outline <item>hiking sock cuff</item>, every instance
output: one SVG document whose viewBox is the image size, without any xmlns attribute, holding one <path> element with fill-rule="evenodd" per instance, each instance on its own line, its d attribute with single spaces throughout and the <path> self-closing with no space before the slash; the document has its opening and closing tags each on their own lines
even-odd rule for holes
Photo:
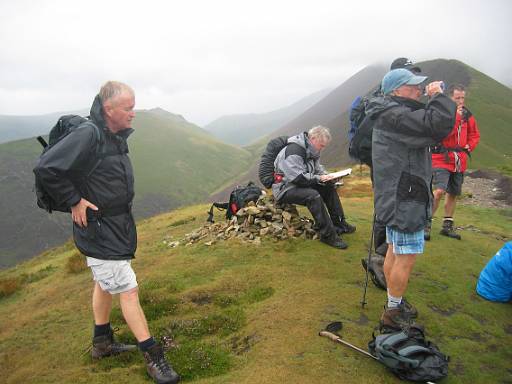
<svg viewBox="0 0 512 384">
<path fill-rule="evenodd" d="M 444 216 L 443 221 L 448 221 L 453 222 L 453 220 L 454 222 L 453 217 L 445 217 Z"/>
<path fill-rule="evenodd" d="M 387 307 L 388 309 L 397 308 L 400 304 L 402 301 L 402 297 L 395 297 L 389 294 L 389 290 L 388 293 L 388 302 Z"/>
<path fill-rule="evenodd" d="M 139 349 L 143 352 L 145 352 L 148 350 L 156 344 L 156 342 L 153 337 L 148 338 L 148 339 L 138 343 L 138 345 Z"/>
<path fill-rule="evenodd" d="M 94 337 L 102 336 L 107 335 L 110 333 L 111 326 L 109 321 L 108 323 L 104 324 L 97 325 L 96 323 L 94 326 Z"/>
</svg>

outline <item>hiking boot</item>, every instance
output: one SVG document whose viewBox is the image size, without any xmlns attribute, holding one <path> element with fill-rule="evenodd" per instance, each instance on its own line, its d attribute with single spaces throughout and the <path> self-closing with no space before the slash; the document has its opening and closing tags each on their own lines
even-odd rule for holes
<svg viewBox="0 0 512 384">
<path fill-rule="evenodd" d="M 105 357 L 135 350 L 137 348 L 136 345 L 125 344 L 114 341 L 114 332 L 111 328 L 109 334 L 105 335 L 97 336 L 93 338 L 93 343 L 91 353 L 93 359 L 99 359 Z"/>
<path fill-rule="evenodd" d="M 381 333 L 383 329 L 388 330 L 397 330 L 408 329 L 411 325 L 413 323 L 412 318 L 408 312 L 406 312 L 405 307 L 402 302 L 398 307 L 389 309 L 386 305 L 384 312 L 381 317 L 380 323 Z"/>
<path fill-rule="evenodd" d="M 384 257 L 377 255 L 373 255 L 370 259 L 370 265 L 368 271 L 370 275 L 371 279 L 375 286 L 381 289 L 385 290 L 387 289 L 387 285 L 384 273 L 383 271 Z M 366 271 L 368 267 L 367 263 L 367 259 L 361 259 L 362 266 Z"/>
<path fill-rule="evenodd" d="M 459 240 L 461 240 L 461 236 L 455 232 L 455 230 L 453 224 L 453 220 L 445 220 L 444 219 L 442 228 L 440 232 L 441 235 L 445 236 Z"/>
<path fill-rule="evenodd" d="M 340 249 L 346 249 L 348 246 L 342 239 L 334 235 L 333 236 L 325 237 L 321 238 L 320 241 L 335 248 Z"/>
<path fill-rule="evenodd" d="M 180 377 L 172 368 L 165 358 L 162 346 L 160 344 L 156 344 L 144 353 L 143 351 L 144 358 L 146 362 L 147 372 L 150 377 L 158 384 L 174 384 L 180 382 Z"/>
<path fill-rule="evenodd" d="M 344 219 L 342 219 L 340 223 L 336 224 L 334 227 L 336 231 L 337 234 L 339 235 L 347 233 L 347 234 L 352 233 L 356 231 L 356 227 L 355 226 L 350 224 Z"/>
<path fill-rule="evenodd" d="M 430 241 L 431 237 L 431 222 L 430 222 L 425 226 L 424 231 L 424 240 L 426 241 Z"/>
<path fill-rule="evenodd" d="M 405 312 L 406 313 L 407 313 L 410 318 L 414 319 L 418 317 L 418 310 L 411 304 L 407 301 L 406 301 L 405 297 L 402 297 L 401 306 L 402 304 Z"/>
<path fill-rule="evenodd" d="M 375 253 L 380 256 L 385 257 L 387 253 L 388 245 L 386 242 L 384 242 L 375 249 Z"/>
</svg>

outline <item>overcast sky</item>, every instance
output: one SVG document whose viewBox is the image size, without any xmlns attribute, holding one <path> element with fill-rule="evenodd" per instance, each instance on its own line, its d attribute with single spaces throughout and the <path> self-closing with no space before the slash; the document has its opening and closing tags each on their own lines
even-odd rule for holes
<svg viewBox="0 0 512 384">
<path fill-rule="evenodd" d="M 320 89 L 335 87 L 366 65 L 377 62 L 389 64 L 394 57 L 405 56 L 417 61 L 439 58 L 458 59 L 510 86 L 512 82 L 512 2 L 507 0 L 354 1 L 265 1 L 205 1 L 183 0 L 179 1 L 39 0 L 0 0 L 0 114 L 25 115 L 79 109 L 89 106 L 102 83 L 111 79 L 129 83 L 136 92 L 137 108 L 161 107 L 174 113 L 178 113 L 196 124 L 203 125 L 224 114 L 251 112 L 264 112 L 282 107 Z"/>
</svg>

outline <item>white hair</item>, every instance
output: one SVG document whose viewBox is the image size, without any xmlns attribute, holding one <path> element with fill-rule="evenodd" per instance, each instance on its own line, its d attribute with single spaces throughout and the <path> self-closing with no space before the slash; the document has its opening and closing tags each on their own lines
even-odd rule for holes
<svg viewBox="0 0 512 384">
<path fill-rule="evenodd" d="M 320 140 L 325 143 L 329 143 L 331 140 L 331 134 L 328 128 L 327 128 L 323 126 L 319 125 L 312 128 L 308 131 L 308 137 L 311 138 L 316 138 Z"/>
<path fill-rule="evenodd" d="M 107 81 L 101 88 L 99 94 L 101 102 L 104 104 L 108 101 L 119 96 L 124 93 L 128 93 L 134 96 L 134 92 L 131 87 L 123 83 L 115 81 Z"/>
</svg>

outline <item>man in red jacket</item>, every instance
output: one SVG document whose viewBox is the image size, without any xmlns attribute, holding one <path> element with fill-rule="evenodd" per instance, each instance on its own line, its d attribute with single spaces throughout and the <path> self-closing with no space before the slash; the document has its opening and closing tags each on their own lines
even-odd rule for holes
<svg viewBox="0 0 512 384">
<path fill-rule="evenodd" d="M 456 203 L 456 198 L 461 194 L 464 172 L 467 166 L 467 158 L 477 145 L 480 139 L 480 135 L 475 118 L 468 109 L 464 106 L 465 96 L 465 89 L 463 85 L 452 85 L 449 89 L 449 95 L 457 105 L 457 110 L 455 126 L 450 134 L 439 144 L 432 151 L 433 183 L 433 189 L 434 199 L 432 217 L 439 205 L 441 199 L 445 194 L 444 216 L 442 229 L 439 234 L 460 240 L 461 236 L 455 232 L 453 219 Z M 430 240 L 430 225 L 425 232 L 425 239 Z"/>
</svg>

